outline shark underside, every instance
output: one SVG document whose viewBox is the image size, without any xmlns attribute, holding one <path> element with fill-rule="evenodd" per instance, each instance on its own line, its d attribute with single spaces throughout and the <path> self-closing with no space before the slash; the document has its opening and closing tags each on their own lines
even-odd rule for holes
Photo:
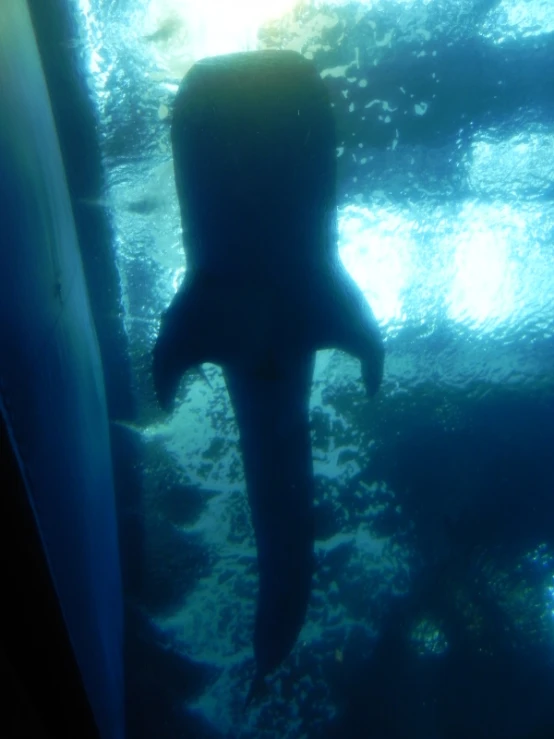
<svg viewBox="0 0 554 739">
<path fill-rule="evenodd" d="M 308 406 L 316 350 L 336 347 L 360 359 L 367 393 L 375 394 L 383 376 L 384 350 L 380 333 L 367 301 L 340 261 L 337 246 L 335 179 L 335 135 L 331 109 L 324 84 L 311 63 L 292 51 L 263 51 L 216 57 L 195 64 L 182 82 L 175 103 L 171 127 L 176 184 L 181 210 L 187 267 L 184 281 L 162 319 L 153 359 L 153 378 L 161 407 L 171 409 L 182 374 L 206 361 L 221 365 L 237 421 L 259 567 L 259 590 L 254 636 L 256 675 L 247 701 L 259 691 L 265 678 L 289 655 L 305 620 L 314 568 L 314 484 Z"/>
</svg>

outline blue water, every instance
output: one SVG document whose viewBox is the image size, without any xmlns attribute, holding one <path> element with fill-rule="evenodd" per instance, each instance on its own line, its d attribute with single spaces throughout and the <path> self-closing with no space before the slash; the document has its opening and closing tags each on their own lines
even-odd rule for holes
<svg viewBox="0 0 554 739">
<path fill-rule="evenodd" d="M 79 145 L 70 124 L 61 134 L 103 353 L 116 459 L 127 605 L 129 737 L 353 737 L 426 739 L 554 737 L 554 636 L 554 259 L 551 242 L 554 231 L 554 5 L 547 1 L 449 0 L 311 5 L 262 29 L 259 37 L 268 47 L 300 49 L 320 71 L 331 96 L 338 134 L 339 247 L 342 260 L 369 300 L 386 341 L 385 379 L 376 399 L 366 399 L 358 362 L 337 351 L 318 352 L 310 405 L 316 493 L 317 570 L 307 620 L 294 652 L 271 681 L 269 695 L 245 715 L 241 709 L 253 670 L 251 643 L 257 583 L 254 542 L 246 500 L 237 429 L 220 369 L 212 364 L 183 381 L 176 410 L 169 418 L 156 407 L 149 362 L 161 312 L 171 300 L 185 269 L 172 168 L 167 114 L 185 68 L 202 55 L 242 49 L 245 38 L 203 29 L 193 10 L 131 1 L 74 1 L 75 31 L 69 54 L 83 72 L 97 124 L 98 148 L 75 164 Z M 112 274 L 96 269 L 92 253 L 110 255 Z M 84 166 L 91 186 L 78 182 Z"/>
</svg>

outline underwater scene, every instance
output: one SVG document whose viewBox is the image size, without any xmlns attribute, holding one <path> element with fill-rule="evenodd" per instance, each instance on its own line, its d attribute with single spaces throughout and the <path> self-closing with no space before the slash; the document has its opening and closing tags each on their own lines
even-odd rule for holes
<svg viewBox="0 0 554 739">
<path fill-rule="evenodd" d="M 554 2 L 550 0 L 228 0 L 28 0 L 71 204 L 105 385 L 123 591 L 125 734 L 100 729 L 100 737 L 152 739 L 554 739 Z"/>
</svg>

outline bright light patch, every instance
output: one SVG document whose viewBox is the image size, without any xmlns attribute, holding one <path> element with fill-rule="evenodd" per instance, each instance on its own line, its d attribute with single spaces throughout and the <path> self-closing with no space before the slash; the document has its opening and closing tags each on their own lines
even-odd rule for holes
<svg viewBox="0 0 554 739">
<path fill-rule="evenodd" d="M 551 127 L 546 130 L 523 130 L 515 136 L 502 140 L 493 140 L 487 135 L 473 142 L 467 163 L 471 187 L 477 193 L 482 193 L 488 197 L 492 195 L 509 198 L 515 194 L 526 197 L 542 193 L 554 179 L 554 134 Z"/>
<path fill-rule="evenodd" d="M 339 212 L 339 248 L 342 261 L 348 271 L 358 284 L 371 305 L 377 320 L 383 322 L 398 321 L 402 319 L 403 308 L 402 293 L 406 288 L 412 271 L 411 256 L 414 248 L 410 234 L 411 226 L 402 215 L 378 208 L 372 210 L 358 206 L 347 206 Z"/>
<path fill-rule="evenodd" d="M 86 60 L 86 65 L 89 73 L 97 78 L 96 84 L 99 88 L 105 81 L 106 77 L 106 73 L 104 69 L 104 61 L 99 50 L 101 47 L 99 40 L 101 36 L 98 19 L 93 11 L 90 0 L 77 0 L 77 5 L 81 14 L 81 20 L 83 28 L 85 32 L 82 38 L 74 39 L 75 46 L 79 46 L 86 38 L 86 44 L 84 44 L 84 52 Z"/>
<path fill-rule="evenodd" d="M 338 7 L 348 5 L 353 5 L 352 0 L 314 0 L 313 4 L 315 8 Z M 385 4 L 386 0 L 357 0 L 356 5 L 357 6 L 365 11 L 375 8 L 380 8 L 382 9 Z M 415 5 L 422 0 L 389 0 L 387 4 L 390 5 L 397 5 L 407 7 Z M 440 0 L 426 0 L 426 4 L 430 5 L 434 3 L 440 2 Z"/>
<path fill-rule="evenodd" d="M 457 237 L 455 247 L 455 274 L 448 301 L 448 314 L 451 319 L 471 324 L 486 329 L 489 322 L 495 324 L 499 321 L 507 320 L 515 308 L 516 263 L 511 254 L 509 234 L 499 228 L 499 224 L 505 223 L 512 215 L 509 206 L 498 207 L 494 214 L 484 214 L 484 208 L 470 203 L 462 215 L 464 227 Z"/>
<path fill-rule="evenodd" d="M 258 48 L 258 32 L 263 25 L 286 14 L 299 4 L 299 0 L 208 0 L 201 2 L 196 0 L 151 0 L 144 13 L 139 31 L 148 46 L 157 66 L 179 80 L 194 61 L 204 57 Z"/>
<path fill-rule="evenodd" d="M 550 0 L 504 0 L 491 11 L 483 28 L 483 36 L 493 39 L 496 43 L 500 43 L 516 36 L 520 37 L 526 37 L 552 33 L 554 29 L 554 3 Z"/>
</svg>

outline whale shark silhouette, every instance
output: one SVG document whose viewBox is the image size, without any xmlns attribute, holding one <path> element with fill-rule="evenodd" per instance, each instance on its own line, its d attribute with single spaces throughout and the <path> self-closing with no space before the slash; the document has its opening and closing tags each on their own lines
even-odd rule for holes
<svg viewBox="0 0 554 739">
<path fill-rule="evenodd" d="M 183 373 L 206 361 L 221 365 L 236 417 L 259 565 L 259 590 L 254 635 L 256 673 L 246 703 L 260 693 L 265 679 L 291 652 L 305 619 L 314 568 L 314 484 L 309 423 L 309 397 L 316 350 L 335 347 L 359 358 L 368 395 L 375 394 L 383 377 L 384 351 L 381 335 L 367 301 L 339 259 L 337 244 L 335 133 L 332 112 L 326 89 L 313 64 L 292 51 L 257 51 L 220 56 L 197 62 L 187 73 L 176 96 L 171 131 L 176 185 L 180 204 L 187 268 L 183 283 L 163 317 L 153 356 L 153 380 L 160 405 L 170 411 Z"/>
</svg>

